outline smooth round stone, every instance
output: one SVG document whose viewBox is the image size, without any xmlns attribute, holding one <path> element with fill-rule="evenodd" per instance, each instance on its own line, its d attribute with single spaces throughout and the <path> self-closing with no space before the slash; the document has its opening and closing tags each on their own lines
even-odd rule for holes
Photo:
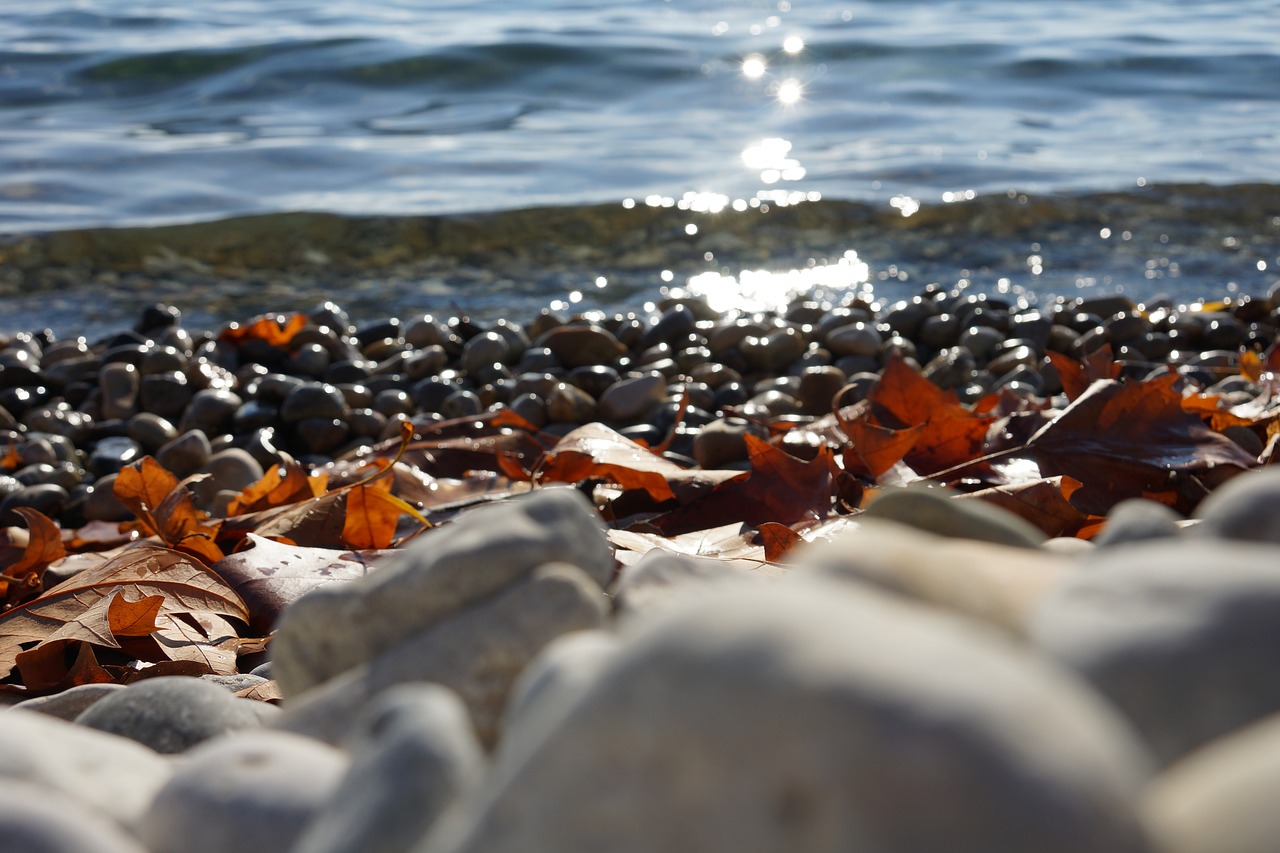
<svg viewBox="0 0 1280 853">
<path fill-rule="evenodd" d="M 17 492 L 24 488 L 23 484 L 11 476 L 6 474 L 0 474 L 0 499 Z"/>
<path fill-rule="evenodd" d="M 299 346 L 290 353 L 289 363 L 292 373 L 317 379 L 322 378 L 334 359 L 328 349 L 319 343 L 310 343 Z"/>
<path fill-rule="evenodd" d="M 306 380 L 297 377 L 276 373 L 271 373 L 259 378 L 253 385 L 251 389 L 251 396 L 264 403 L 282 403 L 291 393 L 307 384 Z"/>
<path fill-rule="evenodd" d="M 445 341 L 449 339 L 450 333 L 430 315 L 424 315 L 416 318 L 403 325 L 403 336 L 406 342 L 417 348 L 443 345 Z"/>
<path fill-rule="evenodd" d="M 101 390 L 103 417 L 107 419 L 127 419 L 137 411 L 141 382 L 141 375 L 135 366 L 122 362 L 105 364 L 99 371 L 99 386 Z"/>
<path fill-rule="evenodd" d="M 773 331 L 763 336 L 745 336 L 739 345 L 739 350 L 750 365 L 759 370 L 770 371 L 779 370 L 788 366 L 802 355 L 808 345 L 795 329 L 789 327 Z"/>
<path fill-rule="evenodd" d="M 281 404 L 280 417 L 286 424 L 294 424 L 306 418 L 343 419 L 349 411 L 341 391 L 331 385 L 316 383 L 302 384 L 289 392 Z"/>
<path fill-rule="evenodd" d="M 134 331 L 144 335 L 162 331 L 181 324 L 181 312 L 177 307 L 164 303 L 156 303 L 143 309 L 134 326 Z"/>
<path fill-rule="evenodd" d="M 254 399 L 245 402 L 237 409 L 232 418 L 232 428 L 238 432 L 246 432 L 261 428 L 274 426 L 279 420 L 280 411 L 277 404 Z"/>
<path fill-rule="evenodd" d="M 353 409 L 347 420 L 351 431 L 351 435 L 355 437 L 368 437 L 375 438 L 379 436 L 386 427 L 388 420 L 387 416 L 377 411 L 367 408 Z"/>
<path fill-rule="evenodd" d="M 598 400 L 611 387 L 621 380 L 618 371 L 611 366 L 601 365 L 591 365 L 573 369 L 569 376 L 569 381 Z"/>
<path fill-rule="evenodd" d="M 178 428 L 184 432 L 190 429 L 202 429 L 206 433 L 212 435 L 223 432 L 229 428 L 239 407 L 243 406 L 244 402 L 238 394 L 223 388 L 207 388 L 196 392 L 178 424 Z"/>
<path fill-rule="evenodd" d="M 982 541 L 1014 547 L 1037 548 L 1048 538 L 1043 532 L 1015 514 L 982 500 L 957 497 L 953 491 L 942 489 L 906 488 L 885 491 L 867 507 L 864 514 L 869 517 L 886 519 L 942 536 Z"/>
<path fill-rule="evenodd" d="M 334 301 L 328 300 L 312 308 L 307 315 L 310 320 L 318 325 L 333 329 L 344 334 L 351 324 L 347 311 Z"/>
<path fill-rule="evenodd" d="M 161 447 L 179 435 L 177 428 L 171 421 L 153 413 L 144 412 L 133 415 L 128 420 L 126 429 L 129 437 L 134 439 L 146 452 L 154 454 Z"/>
<path fill-rule="evenodd" d="M 384 389 L 376 394 L 371 402 L 370 407 L 385 417 L 389 417 L 399 414 L 414 414 L 415 408 L 412 396 L 406 391 L 399 389 Z"/>
<path fill-rule="evenodd" d="M 338 386 L 355 383 L 362 383 L 371 375 L 372 363 L 357 359 L 353 360 L 348 359 L 334 362 L 326 369 L 322 378 L 324 382 Z"/>
<path fill-rule="evenodd" d="M 1146 770 L 1144 755 L 1111 709 L 1075 679 L 972 622 L 843 585 L 796 580 L 794 575 L 776 584 L 723 584 L 714 597 L 689 595 L 636 624 L 621 647 L 586 684 L 536 713 L 501 750 L 483 791 L 456 806 L 432 835 L 429 849 L 443 853 L 584 853 L 588 851 L 702 853 L 789 851 L 1032 851 L 1036 853 L 1151 853 L 1135 810 Z M 584 812 L 585 802 L 616 804 Z"/>
<path fill-rule="evenodd" d="M 1149 744 L 1160 763 L 1169 764 L 1210 742 L 1280 710 L 1280 681 L 1275 678 L 1280 640 L 1280 574 L 1275 569 L 1280 550 L 1274 545 L 1185 536 L 1132 547 L 1099 548 L 1084 567 L 1053 584 L 1034 612 L 1029 632 L 1036 647 L 1084 677 L 1132 721 L 1135 731 Z"/>
<path fill-rule="evenodd" d="M 990 326 L 971 326 L 963 331 L 959 336 L 958 345 L 967 349 L 980 362 L 984 362 L 990 358 L 1005 338 L 1004 333 Z"/>
<path fill-rule="evenodd" d="M 1107 515 L 1107 521 L 1101 532 L 1091 540 L 1099 547 L 1110 547 L 1170 538 L 1178 536 L 1180 532 L 1178 522 L 1181 517 L 1169 507 L 1151 500 L 1138 498 L 1125 500 L 1115 505 Z"/>
<path fill-rule="evenodd" d="M 58 455 L 50 441 L 44 438 L 29 438 L 18 447 L 18 454 L 23 465 L 43 464 L 52 465 L 59 461 Z"/>
<path fill-rule="evenodd" d="M 308 452 L 315 454 L 324 454 L 340 446 L 349 437 L 351 430 L 347 421 L 335 418 L 305 418 L 294 425 L 295 435 Z"/>
<path fill-rule="evenodd" d="M 482 368 L 507 361 L 511 354 L 507 340 L 501 335 L 496 332 L 489 331 L 472 338 L 464 345 L 460 360 L 463 369 L 469 373 L 474 373 Z"/>
<path fill-rule="evenodd" d="M 941 388 L 954 388 L 967 382 L 976 367 L 976 361 L 973 356 L 966 348 L 956 346 L 944 349 L 925 365 L 922 372 L 923 376 Z"/>
<path fill-rule="evenodd" d="M 757 429 L 746 421 L 739 419 L 723 419 L 715 421 L 703 427 L 694 438 L 693 455 L 699 466 L 705 469 L 714 469 L 732 465 L 746 460 L 749 456 L 744 437 L 748 434 L 756 434 Z"/>
<path fill-rule="evenodd" d="M 55 518 L 69 502 L 68 490 L 59 485 L 44 483 L 28 486 L 7 495 L 0 502 L 0 521 L 7 525 L 16 523 L 18 516 L 12 511 L 17 508 L 29 508 L 34 509 L 51 518 Z"/>
<path fill-rule="evenodd" d="M 74 686 L 58 693 L 26 700 L 20 704 L 24 712 L 35 712 L 66 721 L 71 722 L 96 702 L 110 694 L 126 689 L 124 685 L 112 683 L 93 683 Z"/>
<path fill-rule="evenodd" d="M 90 487 L 82 508 L 85 521 L 99 521 L 119 522 L 132 520 L 135 514 L 115 496 L 113 489 L 117 474 L 112 473 L 101 477 Z"/>
<path fill-rule="evenodd" d="M 992 358 L 986 368 L 993 376 L 1002 377 L 1020 368 L 1029 368 L 1034 370 L 1039 365 L 1040 355 L 1029 346 L 1018 346 Z"/>
<path fill-rule="evenodd" d="M 650 373 L 616 382 L 605 389 L 598 398 L 597 411 L 600 418 L 606 421 L 616 423 L 629 423 L 640 419 L 661 402 L 666 393 L 667 383 L 663 375 Z"/>
<path fill-rule="evenodd" d="M 846 383 L 846 375 L 834 365 L 808 367 L 801 375 L 797 393 L 803 411 L 808 414 L 821 415 L 831 412 L 834 397 Z"/>
<path fill-rule="evenodd" d="M 145 375 L 142 377 L 139 395 L 141 409 L 167 418 L 177 418 L 181 416 L 192 398 L 196 389 L 192 387 L 185 374 L 175 371 Z"/>
<path fill-rule="evenodd" d="M 0 782 L 0 836 L 5 850 L 14 853 L 147 853 L 143 846 L 118 825 L 67 796 L 35 783 L 2 778 Z"/>
<path fill-rule="evenodd" d="M 202 469 L 208 464 L 213 452 L 207 435 L 202 430 L 190 430 L 161 446 L 155 453 L 156 461 L 180 479 L 188 476 Z"/>
<path fill-rule="evenodd" d="M 582 424 L 595 420 L 597 410 L 596 401 L 588 394 L 575 386 L 561 382 L 552 388 L 546 399 L 547 420 L 551 423 Z"/>
<path fill-rule="evenodd" d="M 1214 741 L 1152 781 L 1145 792 L 1145 817 L 1162 853 L 1274 853 L 1280 834 L 1280 810 L 1276 809 L 1275 792 L 1280 789 L 1280 716 L 1274 715 L 1231 736 Z"/>
<path fill-rule="evenodd" d="M 260 730 L 217 739 L 190 751 L 158 794 L 139 827 L 139 835 L 151 853 L 276 853 L 290 850 L 336 790 L 349 761 L 342 752 L 313 740 L 285 732 Z M 216 686 L 190 679 L 230 700 L 230 694 Z"/>
<path fill-rule="evenodd" d="M 135 740 L 161 753 L 181 753 L 199 743 L 234 730 L 259 726 L 259 718 L 224 689 L 195 678 L 179 676 L 164 676 L 139 681 L 98 701 L 76 718 L 76 724 Z"/>
<path fill-rule="evenodd" d="M 597 364 L 612 364 L 627 353 L 626 347 L 621 344 L 614 335 L 599 326 L 585 325 L 566 325 L 551 330 L 538 339 L 537 344 L 550 350 L 561 365 L 569 368 Z"/>
<path fill-rule="evenodd" d="M 510 410 L 535 426 L 540 428 L 546 424 L 547 418 L 546 404 L 540 396 L 530 393 L 526 393 L 515 396 L 509 404 Z"/>
<path fill-rule="evenodd" d="M 917 335 L 917 340 L 926 346 L 935 349 L 940 349 L 951 346 L 956 343 L 961 330 L 960 322 L 956 316 L 948 313 L 931 316 L 925 319 Z"/>
<path fill-rule="evenodd" d="M 125 467 L 141 459 L 144 454 L 142 447 L 132 439 L 125 436 L 115 436 L 101 439 L 94 447 L 88 462 L 89 470 L 97 477 L 117 473 Z"/>
<path fill-rule="evenodd" d="M 1275 510 L 1280 504 L 1280 471 L 1267 468 L 1236 476 L 1207 497 L 1195 510 L 1194 516 L 1201 520 L 1191 531 L 1197 536 L 1274 543 L 1280 543 L 1280 519 Z"/>
<path fill-rule="evenodd" d="M 439 411 L 447 419 L 470 417 L 480 414 L 484 409 L 483 403 L 475 392 L 468 390 L 456 390 L 447 395 L 440 405 Z"/>
<path fill-rule="evenodd" d="M 188 358 L 173 346 L 153 346 L 146 349 L 138 366 L 139 371 L 143 376 L 171 372 L 182 372 L 187 365 Z"/>
<path fill-rule="evenodd" d="M 216 490 L 240 491 L 261 479 L 264 474 L 263 466 L 244 449 L 234 447 L 215 452 L 202 469 L 212 475 L 209 482 Z"/>
<path fill-rule="evenodd" d="M 858 356 L 877 357 L 883 342 L 883 337 L 872 323 L 856 322 L 830 330 L 826 337 L 825 346 L 837 356 Z"/>
<path fill-rule="evenodd" d="M 78 445 L 86 441 L 93 429 L 94 419 L 86 413 L 75 410 L 65 403 L 57 403 L 25 413 L 23 420 L 31 432 L 42 432 L 66 437 Z"/>
<path fill-rule="evenodd" d="M 660 343 L 669 343 L 686 338 L 695 331 L 697 320 L 692 310 L 685 305 L 681 304 L 670 307 L 664 312 L 655 325 L 649 328 L 643 339 L 643 346 L 648 347 Z"/>
<path fill-rule="evenodd" d="M 915 337 L 926 319 L 938 313 L 938 309 L 934 302 L 917 295 L 908 300 L 901 301 L 889 307 L 881 317 L 881 321 L 887 325 L 897 334 L 907 338 Z"/>
</svg>

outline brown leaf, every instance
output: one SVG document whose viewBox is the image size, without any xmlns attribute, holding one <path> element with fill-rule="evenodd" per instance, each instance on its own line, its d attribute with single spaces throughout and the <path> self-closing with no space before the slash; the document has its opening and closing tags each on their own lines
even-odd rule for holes
<svg viewBox="0 0 1280 853">
<path fill-rule="evenodd" d="M 765 559 L 771 562 L 778 562 L 791 551 L 805 542 L 801 535 L 787 526 L 774 522 L 765 522 L 759 526 L 760 539 L 765 551 Z"/>
<path fill-rule="evenodd" d="M 845 428 L 854 449 L 867 471 L 873 478 L 878 478 L 900 461 L 915 446 L 926 427 L 925 422 L 899 429 L 882 426 L 865 418 L 851 421 Z"/>
<path fill-rule="evenodd" d="M 364 576 L 368 571 L 367 561 L 378 555 L 356 555 L 343 550 L 304 547 L 279 543 L 251 533 L 246 539 L 252 546 L 228 555 L 213 568 L 245 601 L 250 614 L 249 625 L 264 636 L 272 630 L 279 616 L 289 604 L 310 590 L 329 583 L 347 581 Z"/>
<path fill-rule="evenodd" d="M 342 534 L 343 541 L 354 550 L 384 549 L 390 547 L 394 539 L 398 521 L 404 509 L 390 494 L 392 480 L 384 478 L 364 484 L 357 484 L 346 493 L 344 524 Z"/>
<path fill-rule="evenodd" d="M 113 487 L 115 496 L 146 525 L 150 534 L 159 536 L 160 526 L 153 516 L 154 511 L 161 506 L 165 499 L 178 486 L 178 479 L 151 456 L 145 456 L 141 460 L 124 467 L 118 474 Z"/>
<path fill-rule="evenodd" d="M 623 489 L 641 489 L 648 493 L 651 499 L 659 503 L 676 498 L 668 479 L 683 476 L 686 469 L 652 452 L 600 423 L 591 423 L 571 431 L 547 454 L 538 473 L 538 481 L 578 483 L 590 479 L 601 479 L 616 483 Z"/>
<path fill-rule="evenodd" d="M 17 560 L 5 567 L 0 577 L 0 584 L 6 609 L 38 594 L 41 588 L 43 575 L 49 564 L 66 556 L 61 531 L 54 522 L 38 511 L 27 507 L 16 507 L 14 511 L 27 521 L 28 536 L 26 546 Z"/>
<path fill-rule="evenodd" d="M 1114 380 L 1119 377 L 1122 367 L 1120 363 L 1114 360 L 1110 344 L 1106 344 L 1084 357 L 1082 361 L 1078 361 L 1064 354 L 1051 351 L 1047 353 L 1048 359 L 1057 371 L 1065 394 L 1069 401 L 1075 401 L 1095 382 L 1101 380 Z"/>
<path fill-rule="evenodd" d="M 1022 448 L 1047 476 L 1067 475 L 1082 483 L 1071 502 L 1083 511 L 1103 516 L 1121 499 L 1171 491 L 1177 495 L 1175 503 L 1180 512 L 1188 512 L 1210 491 L 1227 478 L 1257 464 L 1256 460 L 1231 440 L 1208 428 L 1197 415 L 1183 411 L 1181 395 L 1173 388 L 1179 377 L 1168 375 L 1141 382 L 1095 381 L 1078 399 L 1034 433 Z"/>
<path fill-rule="evenodd" d="M 133 596 L 132 609 L 142 606 L 142 599 L 159 596 L 164 600 L 158 616 L 207 611 L 247 623 L 250 617 L 241 598 L 206 566 L 179 552 L 154 546 L 138 546 L 99 567 L 81 572 L 34 600 L 21 605 L 0 616 L 0 674 L 12 671 L 19 653 L 45 642 L 58 639 L 76 639 L 108 647 L 119 646 L 119 639 L 111 631 L 111 602 L 116 595 Z M 133 609 L 117 611 L 121 624 L 140 625 L 141 610 Z M 128 600 L 116 606 L 127 607 Z"/>
<path fill-rule="evenodd" d="M 958 495 L 954 500 L 982 500 L 1004 508 L 1025 519 L 1050 537 L 1070 536 L 1099 518 L 1079 510 L 1070 503 L 1070 497 L 1082 484 L 1071 477 L 1058 476 L 1005 486 L 997 486 L 971 493 Z"/>
<path fill-rule="evenodd" d="M 42 645 L 18 656 L 16 662 L 23 684 L 32 692 L 56 692 L 80 685 L 94 683 L 108 683 L 114 681 L 111 675 L 99 665 L 91 645 L 83 641 L 71 640 L 61 640 Z M 74 655 L 68 665 L 68 657 Z"/>
<path fill-rule="evenodd" d="M 283 695 L 274 679 L 259 684 L 244 688 L 234 693 L 236 697 L 280 705 L 283 700 Z"/>
<path fill-rule="evenodd" d="M 180 550 L 210 564 L 221 558 L 223 551 L 214 543 L 220 526 L 209 522 L 208 514 L 197 508 L 188 486 L 195 478 L 180 482 L 153 458 L 148 456 L 122 469 L 117 476 L 113 490 L 117 498 L 136 515 L 143 528 L 148 534 L 157 536 L 170 547 Z"/>
</svg>

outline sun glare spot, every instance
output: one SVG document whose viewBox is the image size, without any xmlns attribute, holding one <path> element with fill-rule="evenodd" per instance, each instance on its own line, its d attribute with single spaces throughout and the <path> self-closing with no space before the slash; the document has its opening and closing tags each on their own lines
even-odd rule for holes
<svg viewBox="0 0 1280 853">
<path fill-rule="evenodd" d="M 782 46 L 784 51 L 788 54 L 793 55 L 801 53 L 805 47 L 805 43 L 802 37 L 795 35 L 791 35 L 784 39 Z"/>
<path fill-rule="evenodd" d="M 792 106 L 798 103 L 803 97 L 803 85 L 797 80 L 793 78 L 789 78 L 780 83 L 778 87 L 776 96 L 779 103 L 788 106 Z"/>
<path fill-rule="evenodd" d="M 744 77 L 751 80 L 761 79 L 767 71 L 767 64 L 764 58 L 755 54 L 746 57 L 742 62 L 741 71 Z"/>
</svg>

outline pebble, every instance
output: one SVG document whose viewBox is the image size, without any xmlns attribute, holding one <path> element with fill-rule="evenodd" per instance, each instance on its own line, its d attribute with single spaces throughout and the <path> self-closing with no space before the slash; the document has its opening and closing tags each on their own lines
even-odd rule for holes
<svg viewBox="0 0 1280 853">
<path fill-rule="evenodd" d="M 1266 468 L 1234 477 L 1206 498 L 1196 509 L 1195 516 L 1200 522 L 1191 529 L 1196 536 L 1280 544 L 1280 519 L 1273 510 L 1280 504 L 1280 471 Z"/>
<path fill-rule="evenodd" d="M 209 439 L 203 430 L 193 429 L 176 436 L 155 451 L 155 459 L 162 466 L 179 478 L 184 478 L 206 467 L 212 456 L 212 449 Z"/>
<path fill-rule="evenodd" d="M 95 702 L 75 719 L 76 724 L 134 740 L 160 753 L 180 753 L 203 741 L 234 730 L 259 726 L 260 721 L 252 702 L 238 700 L 222 687 L 198 679 L 178 676 L 164 676 L 140 681 Z"/>
<path fill-rule="evenodd" d="M 1110 547 L 1176 537 L 1180 532 L 1179 521 L 1181 517 L 1169 507 L 1151 500 L 1141 499 L 1128 499 L 1115 505 L 1107 516 L 1107 521 L 1101 533 L 1092 540 L 1098 547 Z"/>
<path fill-rule="evenodd" d="M 171 774 L 171 764 L 154 751 L 129 739 L 73 724 L 53 715 L 25 710 L 20 706 L 0 713 L 0 779 L 37 784 L 61 793 L 127 828 L 135 827 L 159 790 Z"/>
<path fill-rule="evenodd" d="M 215 738 L 188 752 L 165 786 L 160 789 L 140 823 L 139 835 L 151 853 L 279 853 L 290 849 L 333 796 L 349 761 L 341 751 L 305 738 L 274 730 L 260 730 Z"/>
<path fill-rule="evenodd" d="M 1280 647 L 1280 574 L 1274 569 L 1280 550 L 1270 545 L 1184 538 L 1132 547 L 1100 549 L 1087 560 L 1087 567 L 1070 573 L 1046 593 L 1031 622 L 1031 638 L 1043 652 L 1078 672 L 1129 718 L 1162 764 L 1169 764 L 1197 748 L 1272 713 L 1280 712 L 1280 682 L 1273 677 Z"/>
<path fill-rule="evenodd" d="M 74 800 L 38 784 L 0 779 L 0 834 L 5 850 L 15 853 L 149 853 L 138 841 L 105 817 L 90 811 Z"/>
<path fill-rule="evenodd" d="M 567 325 L 551 329 L 534 342 L 535 346 L 547 348 L 564 367 L 570 368 L 588 365 L 612 364 L 627 353 L 627 348 L 608 331 L 597 326 L 583 325 Z"/>
<path fill-rule="evenodd" d="M 949 490 L 916 487 L 883 491 L 866 509 L 864 516 L 893 521 L 939 535 L 978 540 L 1015 547 L 1038 548 L 1047 538 L 1044 533 L 1017 515 L 981 500 L 957 500 Z"/>
<path fill-rule="evenodd" d="M 873 841 L 882 850 L 1134 851 L 1149 851 L 1137 814 L 1138 794 L 1148 771 L 1144 753 L 1112 710 L 1077 681 L 1021 649 L 965 622 L 841 585 L 785 581 L 773 587 L 727 588 L 711 610 L 700 597 L 643 622 L 584 690 L 505 747 L 481 789 L 447 814 L 422 848 L 432 853 L 576 851 L 699 851 L 855 850 Z"/>
<path fill-rule="evenodd" d="M 654 408 L 661 403 L 666 393 L 667 383 L 665 377 L 654 373 L 647 373 L 642 375 L 618 381 L 610 385 L 599 395 L 598 406 L 598 413 L 601 419 L 612 424 L 629 424 L 637 422 L 651 414 Z"/>
<path fill-rule="evenodd" d="M 476 785 L 485 766 L 483 751 L 477 741 L 466 710 L 456 694 L 436 684 L 416 684 L 391 688 L 377 696 L 357 721 L 348 745 L 352 762 L 332 795 L 292 849 L 292 853 L 400 853 L 410 850 L 460 794 Z"/>
<path fill-rule="evenodd" d="M 78 685 L 58 693 L 26 700 L 21 705 L 23 711 L 37 712 L 73 723 L 77 717 L 100 699 L 112 694 L 126 689 L 124 685 L 109 683 Z"/>
</svg>

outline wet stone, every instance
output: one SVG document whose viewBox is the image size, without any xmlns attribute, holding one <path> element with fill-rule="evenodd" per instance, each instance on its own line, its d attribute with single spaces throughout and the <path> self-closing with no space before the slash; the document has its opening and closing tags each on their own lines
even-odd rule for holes
<svg viewBox="0 0 1280 853">
<path fill-rule="evenodd" d="M 138 366 L 139 372 L 144 376 L 172 372 L 182 372 L 187 365 L 188 360 L 185 355 L 172 346 L 153 346 L 146 349 Z"/>
<path fill-rule="evenodd" d="M 321 454 L 330 452 L 341 445 L 349 437 L 351 430 L 347 421 L 335 418 L 320 418 L 305 418 L 294 425 L 295 435 L 304 448 L 310 453 Z"/>
<path fill-rule="evenodd" d="M 117 474 L 108 474 L 98 479 L 90 487 L 83 505 L 82 512 L 86 521 L 101 521 L 119 522 L 133 520 L 134 514 L 115 495 L 113 489 Z"/>
<path fill-rule="evenodd" d="M 89 459 L 89 470 L 97 477 L 117 473 L 123 468 L 139 460 L 144 454 L 140 445 L 132 439 L 122 436 L 104 438 L 95 445 Z"/>
<path fill-rule="evenodd" d="M 139 397 L 141 409 L 168 418 L 180 418 L 190 401 L 195 391 L 184 374 L 176 371 L 152 374 L 142 376 Z"/>
<path fill-rule="evenodd" d="M 837 356 L 861 356 L 874 357 L 878 354 L 884 339 L 872 323 L 856 322 L 830 330 L 825 339 L 826 347 Z"/>
<path fill-rule="evenodd" d="M 192 429 L 200 429 L 209 434 L 216 434 L 224 431 L 231 426 L 234 416 L 244 402 L 240 396 L 229 390 L 209 388 L 199 391 L 195 394 L 180 420 L 179 429 L 185 431 Z"/>
<path fill-rule="evenodd" d="M 315 418 L 338 419 L 345 418 L 348 408 L 341 392 L 332 385 L 316 383 L 302 384 L 294 389 L 284 398 L 280 410 L 280 417 L 287 424 L 294 424 L 306 418 Z"/>
<path fill-rule="evenodd" d="M 550 350 L 562 366 L 570 368 L 595 364 L 612 364 L 628 351 L 609 331 L 597 326 L 562 326 L 548 332 L 534 343 Z"/>
<path fill-rule="evenodd" d="M 745 420 L 735 419 L 724 419 L 715 421 L 703 427 L 694 439 L 693 453 L 698 465 L 705 469 L 712 469 L 730 466 L 735 463 L 742 462 L 749 458 L 745 440 L 746 434 L 754 434 L 758 431 Z"/>
<path fill-rule="evenodd" d="M 598 407 L 599 417 L 605 421 L 617 423 L 629 423 L 641 418 L 663 399 L 666 391 L 666 378 L 658 374 L 647 374 L 620 381 L 610 386 L 599 396 Z"/>
<path fill-rule="evenodd" d="M 596 402 L 591 396 L 575 386 L 563 382 L 557 384 L 546 397 L 547 418 L 550 423 L 584 424 L 596 418 Z"/>
<path fill-rule="evenodd" d="M 783 369 L 799 358 L 806 348 L 806 343 L 797 331 L 791 328 L 786 328 L 761 336 L 745 336 L 739 345 L 739 350 L 750 365 L 758 370 L 771 371 Z"/>
<path fill-rule="evenodd" d="M 213 451 L 207 436 L 202 430 L 190 430 L 161 446 L 155 453 L 156 460 L 177 477 L 184 478 L 207 466 Z"/>
<path fill-rule="evenodd" d="M 10 525 L 18 523 L 18 515 L 12 511 L 17 508 L 29 508 L 34 509 L 51 518 L 56 517 L 67 504 L 69 497 L 68 490 L 58 485 L 46 483 L 26 486 L 15 492 L 9 494 L 0 501 L 0 524 Z"/>
<path fill-rule="evenodd" d="M 108 419 L 126 419 L 133 415 L 137 409 L 141 378 L 137 369 L 131 365 L 121 362 L 104 365 L 99 371 L 99 380 L 102 396 L 102 408 L 103 416 Z"/>
</svg>

